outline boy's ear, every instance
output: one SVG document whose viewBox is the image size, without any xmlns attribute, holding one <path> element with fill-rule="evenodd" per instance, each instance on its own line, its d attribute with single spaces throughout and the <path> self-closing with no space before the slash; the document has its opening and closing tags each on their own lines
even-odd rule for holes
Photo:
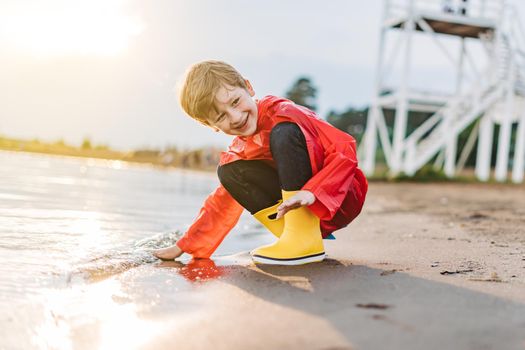
<svg viewBox="0 0 525 350">
<path fill-rule="evenodd" d="M 250 96 L 252 96 L 252 98 L 255 94 L 254 90 L 249 80 L 247 79 L 245 79 L 245 82 L 248 93 L 249 91 Z"/>
</svg>

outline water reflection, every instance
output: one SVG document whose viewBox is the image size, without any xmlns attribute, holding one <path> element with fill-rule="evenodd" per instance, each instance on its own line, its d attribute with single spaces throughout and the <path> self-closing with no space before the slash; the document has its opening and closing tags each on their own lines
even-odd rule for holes
<svg viewBox="0 0 525 350">
<path fill-rule="evenodd" d="M 218 279 L 227 274 L 229 266 L 223 265 L 238 260 L 234 257 L 218 258 L 218 264 L 212 259 L 192 259 L 186 262 L 176 261 L 166 261 L 143 265 L 95 282 L 85 283 L 74 283 L 67 289 L 49 289 L 43 292 L 43 321 L 35 328 L 32 343 L 36 348 L 65 350 L 74 349 L 136 349 L 143 348 L 178 323 L 187 322 L 196 311 L 195 304 L 199 297 L 194 288 L 198 284 Z M 170 323 L 162 323 L 163 315 L 169 316 Z M 173 271 L 179 278 L 171 278 L 169 271 Z"/>
<path fill-rule="evenodd" d="M 78 286 L 68 290 L 49 290 L 44 295 L 45 300 L 44 321 L 40 326 L 36 327 L 32 342 L 37 348 L 67 350 L 75 348 L 95 349 L 138 349 L 163 331 L 162 325 L 157 322 L 145 319 L 140 316 L 140 306 L 132 301 L 122 290 L 120 282 L 114 278 L 88 286 Z"/>
<path fill-rule="evenodd" d="M 219 278 L 227 272 L 226 267 L 222 266 L 217 266 L 213 260 L 209 259 L 193 259 L 186 263 L 178 261 L 163 261 L 156 265 L 156 267 L 163 268 L 172 268 L 187 280 L 191 282 L 201 282 Z"/>
</svg>

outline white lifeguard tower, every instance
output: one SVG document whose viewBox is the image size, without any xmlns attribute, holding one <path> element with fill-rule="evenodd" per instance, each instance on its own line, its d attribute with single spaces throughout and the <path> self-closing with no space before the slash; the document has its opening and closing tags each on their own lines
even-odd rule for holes
<svg viewBox="0 0 525 350">
<path fill-rule="evenodd" d="M 402 173 L 412 175 L 425 164 L 433 163 L 436 168 L 443 169 L 447 177 L 452 177 L 462 170 L 477 141 L 475 173 L 478 180 L 487 181 L 491 174 L 491 157 L 493 146 L 494 126 L 499 126 L 495 170 L 495 180 L 507 181 L 509 165 L 512 160 L 512 182 L 523 183 L 524 175 L 525 141 L 525 34 L 515 8 L 505 0 L 385 0 L 380 40 L 374 97 L 369 111 L 366 131 L 360 147 L 361 165 L 366 174 L 374 174 L 376 149 L 380 142 L 388 169 L 392 175 Z M 413 46 L 415 39 L 433 42 L 446 60 L 451 62 L 450 71 L 454 73 L 442 79 L 452 80 L 453 89 L 447 93 L 431 91 L 434 85 L 438 85 L 435 77 L 428 81 L 427 88 L 416 88 L 411 85 L 413 71 L 418 68 L 416 61 L 427 55 L 423 45 Z M 407 122 L 411 112 L 425 112 L 430 116 L 408 134 Z M 460 150 L 457 143 L 459 134 L 470 130 L 470 134 Z M 384 113 L 390 109 L 394 114 L 393 125 L 387 125 Z M 399 73 L 399 80 L 389 85 L 387 76 L 393 72 Z M 388 47 L 391 32 L 396 33 L 397 39 L 393 46 Z M 402 56 L 398 68 L 394 67 L 397 56 Z M 510 148 L 515 152 L 510 159 Z"/>
</svg>

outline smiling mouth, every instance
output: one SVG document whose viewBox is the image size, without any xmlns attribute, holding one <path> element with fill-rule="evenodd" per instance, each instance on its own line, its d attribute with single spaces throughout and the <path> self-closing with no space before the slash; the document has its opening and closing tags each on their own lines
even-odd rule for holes
<svg viewBox="0 0 525 350">
<path fill-rule="evenodd" d="M 238 130 L 242 130 L 247 124 L 249 118 L 249 114 L 245 119 L 242 124 L 241 124 L 237 127 L 234 129 Z"/>
</svg>

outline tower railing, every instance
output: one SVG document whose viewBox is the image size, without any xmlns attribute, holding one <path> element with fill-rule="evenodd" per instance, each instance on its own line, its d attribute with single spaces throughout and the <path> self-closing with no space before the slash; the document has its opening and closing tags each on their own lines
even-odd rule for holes
<svg viewBox="0 0 525 350">
<path fill-rule="evenodd" d="M 386 0 L 385 9 L 385 17 L 389 18 L 404 17 L 412 12 L 423 13 L 438 13 L 450 15 L 459 15 L 473 17 L 481 19 L 499 20 L 505 8 L 505 1 L 499 0 L 471 0 L 465 1 L 457 0 L 443 1 L 429 0 Z"/>
</svg>

